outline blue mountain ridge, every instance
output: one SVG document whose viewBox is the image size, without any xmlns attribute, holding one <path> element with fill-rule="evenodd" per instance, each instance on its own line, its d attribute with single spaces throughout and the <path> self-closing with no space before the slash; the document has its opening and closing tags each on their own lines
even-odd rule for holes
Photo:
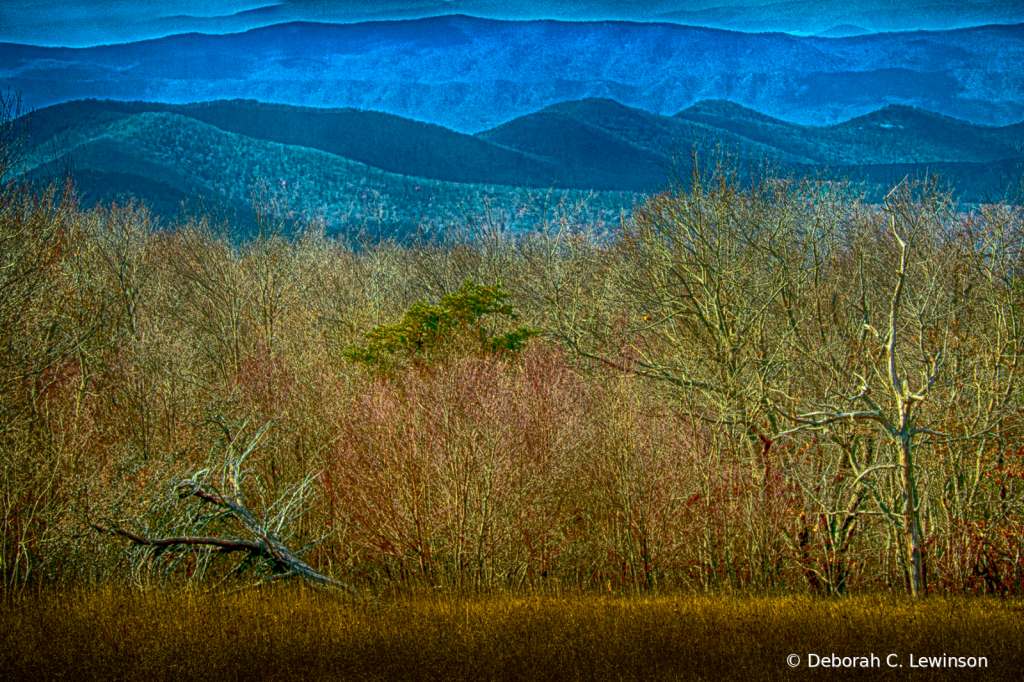
<svg viewBox="0 0 1024 682">
<path fill-rule="evenodd" d="M 728 100 L 790 122 L 820 125 L 841 122 L 891 103 L 909 105 L 976 123 L 1003 125 L 1024 119 L 1024 25 L 876 34 L 840 38 L 802 37 L 778 33 L 753 34 L 668 24 L 617 22 L 501 21 L 449 16 L 426 19 L 345 24 L 287 23 L 226 35 L 187 34 L 129 44 L 87 48 L 47 48 L 10 44 L 0 44 L 0 85 L 21 91 L 28 106 L 37 107 L 86 97 L 178 103 L 224 99 L 248 99 L 312 107 L 348 107 L 389 113 L 467 133 L 480 132 L 563 101 L 605 97 L 653 113 L 672 115 L 702 100 Z"/>
<path fill-rule="evenodd" d="M 311 109 L 246 100 L 218 101 L 184 105 L 90 100 L 64 103 L 35 111 L 16 122 L 27 133 L 24 170 L 34 177 L 45 176 L 65 164 L 73 165 L 86 204 L 135 194 L 165 217 L 174 217 L 182 201 L 194 203 L 201 196 L 228 203 L 236 215 L 244 215 L 251 182 L 263 180 L 293 191 L 302 211 L 323 212 L 332 231 L 367 221 L 366 200 L 386 208 L 388 226 L 403 233 L 425 223 L 438 226 L 463 216 L 468 207 L 490 206 L 520 216 L 528 193 L 553 191 L 556 198 L 589 196 L 593 220 L 608 222 L 669 182 L 673 155 L 685 160 L 692 145 L 727 148 L 742 172 L 765 163 L 781 174 L 821 174 L 862 182 L 869 196 L 878 196 L 906 176 L 939 171 L 964 202 L 984 202 L 1002 197 L 1020 172 L 1024 123 L 998 127 L 979 125 L 896 104 L 831 126 L 806 126 L 777 119 L 726 101 L 702 101 L 672 116 L 662 116 L 605 99 L 590 99 L 556 104 L 472 136 L 388 114 L 350 109 Z"/>
</svg>

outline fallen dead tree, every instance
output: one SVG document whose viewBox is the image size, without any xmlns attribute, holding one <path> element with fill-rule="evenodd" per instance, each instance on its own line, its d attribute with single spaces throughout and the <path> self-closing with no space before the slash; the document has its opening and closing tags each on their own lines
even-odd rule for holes
<svg viewBox="0 0 1024 682">
<path fill-rule="evenodd" d="M 195 531 L 204 528 L 213 522 L 233 521 L 249 538 L 202 535 L 194 532 L 156 537 L 146 533 L 132 531 L 119 524 L 88 523 L 97 532 L 128 538 L 135 546 L 151 549 L 154 557 L 189 548 L 204 548 L 218 554 L 245 553 L 245 558 L 227 575 L 240 575 L 249 567 L 269 569 L 269 574 L 255 582 L 252 586 L 292 579 L 300 579 L 314 585 L 343 590 L 362 599 L 362 593 L 354 587 L 330 577 L 306 563 L 279 538 L 280 529 L 285 528 L 300 513 L 309 491 L 312 478 L 307 478 L 291 494 L 283 496 L 271 507 L 278 509 L 275 519 L 270 523 L 258 517 L 247 507 L 241 484 L 245 477 L 243 467 L 245 461 L 266 433 L 269 423 L 257 433 L 241 455 L 234 456 L 234 444 L 244 425 L 235 433 L 221 421 L 227 440 L 226 455 L 221 487 L 202 480 L 211 472 L 207 468 L 173 486 L 179 501 L 192 499 L 200 504 L 180 516 L 175 525 Z"/>
</svg>

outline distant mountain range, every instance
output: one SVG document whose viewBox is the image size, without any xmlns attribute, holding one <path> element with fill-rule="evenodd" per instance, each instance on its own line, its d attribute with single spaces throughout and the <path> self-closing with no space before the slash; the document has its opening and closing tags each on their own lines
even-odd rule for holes
<svg viewBox="0 0 1024 682">
<path fill-rule="evenodd" d="M 88 2 L 52 3 L 41 12 L 37 0 L 5 0 L 0 11 L 0 40 L 27 44 L 77 47 L 139 41 L 192 32 L 214 34 L 233 33 L 271 25 L 300 21 L 343 24 L 432 18 L 460 15 L 498 20 L 529 21 L 545 19 L 578 22 L 616 21 L 631 22 L 663 22 L 754 33 L 779 32 L 806 35 L 850 35 L 846 27 L 857 28 L 855 34 L 915 30 L 944 30 L 987 25 L 1020 23 L 1024 18 L 1020 3 L 1003 0 L 771 0 L 651 0 L 624 2 L 620 0 L 530 0 L 526 2 L 497 2 L 489 0 L 350 0 L 343 2 L 314 2 L 291 0 L 256 3 L 233 0 L 210 0 L 200 3 L 137 0 L 132 3 Z"/>
<path fill-rule="evenodd" d="M 969 203 L 999 199 L 1019 170 L 1024 139 L 1024 122 L 998 127 L 975 124 L 905 106 L 890 106 L 836 125 L 816 127 L 786 122 L 726 101 L 702 101 L 671 116 L 654 114 L 602 98 L 559 103 L 474 135 L 378 112 L 349 109 L 314 109 L 241 100 L 182 105 L 156 103 L 83 100 L 46 107 L 18 120 L 27 134 L 23 170 L 39 177 L 71 162 L 87 203 L 135 193 L 167 219 L 178 213 L 181 202 L 202 198 L 244 212 L 253 183 L 263 179 L 296 210 L 323 214 L 333 231 L 376 223 L 404 232 L 420 224 L 434 226 L 480 214 L 483 208 L 501 208 L 517 227 L 529 227 L 536 207 L 527 205 L 543 194 L 546 202 L 576 202 L 593 192 L 583 218 L 610 226 L 643 195 L 667 185 L 668 157 L 697 143 L 725 146 L 745 166 L 751 161 L 772 163 L 783 173 L 819 172 L 823 169 L 866 183 L 869 191 L 882 192 L 909 173 L 939 171 Z"/>
<path fill-rule="evenodd" d="M 668 116 L 704 100 L 725 99 L 787 121 L 818 125 L 841 122 L 891 104 L 913 106 L 975 123 L 1004 125 L 1024 120 L 1024 25 L 857 35 L 859 25 L 833 24 L 828 36 L 797 36 L 780 33 L 746 33 L 673 24 L 617 22 L 505 21 L 446 16 L 422 19 L 348 24 L 284 23 L 226 35 L 181 34 L 142 42 L 77 49 L 0 44 L 0 86 L 22 92 L 27 105 L 35 108 L 88 97 L 180 103 L 241 98 L 310 107 L 346 107 L 385 112 L 467 133 L 481 132 L 563 101 L 603 98 Z M 796 11 L 787 3 L 779 4 L 778 12 Z"/>
</svg>

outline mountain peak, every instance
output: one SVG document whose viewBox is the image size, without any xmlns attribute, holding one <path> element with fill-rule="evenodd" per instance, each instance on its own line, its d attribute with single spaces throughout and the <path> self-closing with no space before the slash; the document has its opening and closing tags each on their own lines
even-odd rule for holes
<svg viewBox="0 0 1024 682">
<path fill-rule="evenodd" d="M 549 105 L 539 111 L 549 113 L 567 113 L 571 114 L 590 113 L 595 111 L 624 113 L 631 112 L 643 112 L 643 110 L 623 104 L 613 99 L 600 97 L 592 97 L 579 99 L 568 100 Z"/>
<path fill-rule="evenodd" d="M 838 127 L 872 125 L 884 128 L 926 127 L 938 124 L 949 126 L 971 126 L 975 124 L 907 104 L 889 104 L 875 111 L 854 118 L 833 127 Z"/>
<path fill-rule="evenodd" d="M 871 35 L 873 31 L 851 24 L 841 24 L 830 28 L 817 34 L 818 37 L 829 37 L 833 38 L 852 37 L 863 35 Z"/>
<path fill-rule="evenodd" d="M 729 100 L 717 99 L 708 99 L 699 101 L 675 114 L 674 117 L 686 119 L 709 118 L 754 121 L 758 121 L 766 123 L 786 123 L 780 119 L 767 115 Z"/>
</svg>

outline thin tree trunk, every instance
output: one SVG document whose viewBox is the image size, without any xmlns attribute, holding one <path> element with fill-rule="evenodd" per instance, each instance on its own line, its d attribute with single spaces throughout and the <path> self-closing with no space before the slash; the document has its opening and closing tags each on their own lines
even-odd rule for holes
<svg viewBox="0 0 1024 682">
<path fill-rule="evenodd" d="M 924 567 L 917 504 L 916 484 L 914 474 L 914 465 L 912 457 L 912 436 L 904 431 L 900 440 L 900 467 L 903 503 L 904 537 L 911 593 L 915 598 L 925 596 Z"/>
</svg>

